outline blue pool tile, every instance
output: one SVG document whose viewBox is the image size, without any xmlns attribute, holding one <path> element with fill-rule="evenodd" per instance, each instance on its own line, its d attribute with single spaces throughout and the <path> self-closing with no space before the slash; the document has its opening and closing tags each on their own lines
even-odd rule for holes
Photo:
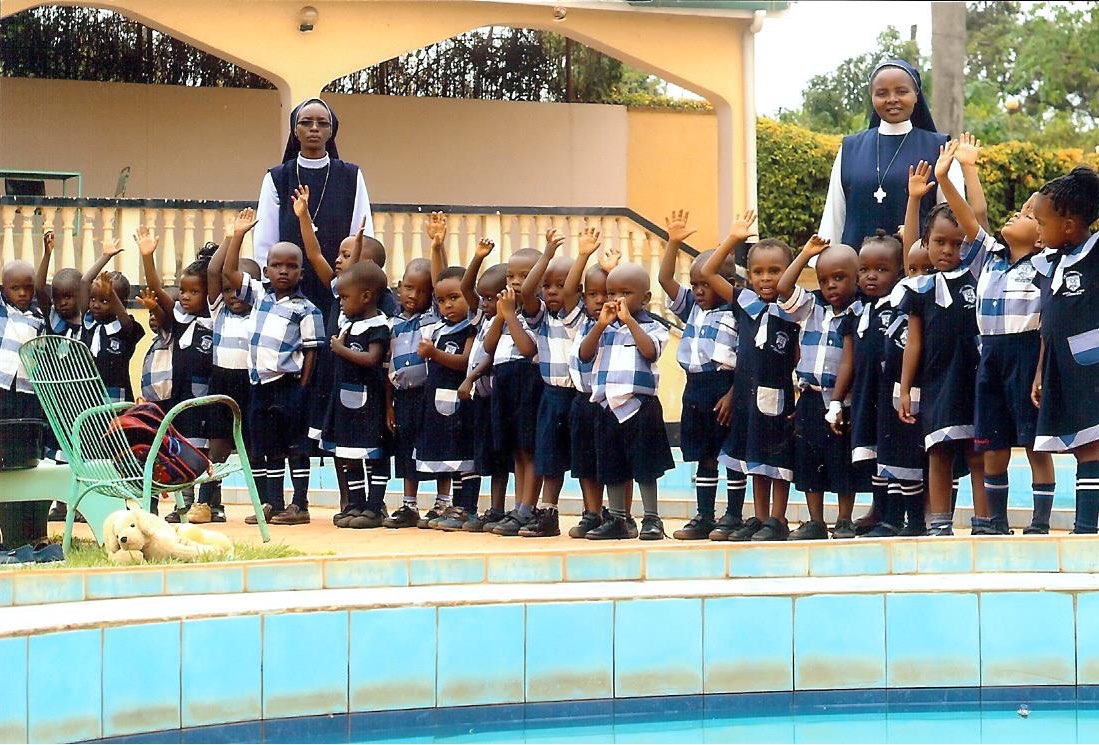
<svg viewBox="0 0 1099 745">
<path fill-rule="evenodd" d="M 259 719 L 262 715 L 261 682 L 262 642 L 261 618 L 257 615 L 221 618 L 186 620 L 182 628 L 182 702 L 181 715 L 184 728 L 227 722 Z M 219 650 L 232 650 L 233 665 L 225 665 Z"/>
<path fill-rule="evenodd" d="M 1099 593 L 1080 593 L 1076 599 L 1076 610 L 1077 684 L 1081 686 L 1090 686 L 1099 685 Z M 1098 689 L 1089 689 L 1093 692 Z"/>
<path fill-rule="evenodd" d="M 481 556 L 465 557 L 452 557 L 429 557 L 409 559 L 410 584 L 415 585 L 482 583 L 485 579 L 485 558 Z"/>
<path fill-rule="evenodd" d="M 614 651 L 615 697 L 698 694 L 703 690 L 702 635 L 702 603 L 700 599 L 661 599 L 657 600 L 629 600 L 616 602 Z M 674 633 L 664 633 L 660 630 L 674 630 Z"/>
<path fill-rule="evenodd" d="M 950 540 L 919 539 L 915 541 L 917 545 L 918 569 L 920 573 L 967 573 L 973 571 L 973 541 L 964 539 L 955 538 Z"/>
<path fill-rule="evenodd" d="M 808 545 L 770 546 L 769 545 L 733 545 L 728 550 L 728 576 L 733 578 L 742 577 L 746 578 L 757 577 L 792 577 L 808 575 L 809 549 Z"/>
<path fill-rule="evenodd" d="M 436 653 L 436 608 L 402 608 L 352 611 L 350 615 L 350 638 L 349 683 L 351 712 L 435 707 Z"/>
<path fill-rule="evenodd" d="M 346 715 L 338 716 L 321 716 L 299 717 L 270 720 L 264 722 L 262 742 L 266 745 L 306 743 L 343 743 L 348 742 L 349 721 Z"/>
<path fill-rule="evenodd" d="M 263 718 L 302 716 L 348 712 L 348 613 L 333 611 L 266 615 L 263 619 Z"/>
<path fill-rule="evenodd" d="M 796 598 L 794 612 L 794 660 L 796 690 L 867 688 L 883 688 L 885 684 L 885 635 L 884 598 L 880 595 L 818 595 Z"/>
<path fill-rule="evenodd" d="M 9 606 L 13 604 L 14 596 L 13 581 L 11 576 L 0 576 L 0 607 Z"/>
<path fill-rule="evenodd" d="M 614 665 L 613 650 L 614 608 L 612 602 L 573 602 L 561 603 L 529 604 L 526 609 L 526 651 L 525 684 L 526 701 L 558 701 L 609 698 L 614 695 L 613 674 Z M 583 654 L 577 655 L 578 640 L 582 640 Z"/>
<path fill-rule="evenodd" d="M 320 562 L 306 562 L 254 564 L 246 568 L 246 587 L 248 592 L 255 592 L 322 589 L 323 585 L 323 569 Z"/>
<path fill-rule="evenodd" d="M 256 743 L 263 742 L 264 736 L 264 721 L 250 721 L 222 725 L 214 727 L 205 727 L 184 731 L 181 737 L 181 744 L 208 745 L 212 743 Z"/>
<path fill-rule="evenodd" d="M 51 603 L 80 601 L 84 599 L 84 579 L 82 573 L 74 572 L 22 572 L 13 577 L 15 605 L 33 605 Z"/>
<path fill-rule="evenodd" d="M 522 702 L 524 697 L 524 605 L 473 605 L 438 608 L 438 665 L 436 698 L 439 706 L 461 706 L 482 704 Z"/>
<path fill-rule="evenodd" d="M 890 561 L 889 548 L 886 542 L 869 541 L 867 542 L 833 542 L 819 543 L 810 547 L 810 576 L 880 575 L 890 573 Z"/>
<path fill-rule="evenodd" d="M 102 737 L 101 709 L 102 693 L 102 632 L 98 629 L 43 634 L 29 638 L 27 699 L 28 703 L 28 738 L 30 742 L 70 742 Z"/>
<path fill-rule="evenodd" d="M 88 600 L 99 599 L 162 595 L 164 589 L 164 575 L 161 569 L 143 569 L 88 573 L 86 577 L 86 596 Z"/>
<path fill-rule="evenodd" d="M 214 594 L 237 593 L 244 591 L 244 568 L 240 566 L 227 566 L 225 567 L 213 567 L 170 569 L 165 569 L 165 574 L 167 593 L 175 595 L 198 594 Z"/>
<path fill-rule="evenodd" d="M 558 554 L 532 554 L 528 555 L 512 555 L 508 556 L 496 555 L 489 556 L 487 560 L 488 581 L 501 583 L 522 582 L 561 582 L 563 577 L 562 572 L 563 557 Z"/>
<path fill-rule="evenodd" d="M 569 553 L 566 557 L 566 570 L 567 580 L 571 582 L 584 581 L 599 581 L 632 580 L 640 579 L 642 575 L 642 553 L 638 551 L 622 551 L 606 553 L 585 552 Z"/>
<path fill-rule="evenodd" d="M 1029 537 L 1016 539 L 1011 538 L 978 540 L 974 543 L 976 572 L 1058 572 L 1060 567 L 1057 540 L 1052 540 Z"/>
<path fill-rule="evenodd" d="M 103 728 L 105 737 L 180 728 L 180 622 L 170 622 L 108 627 L 103 632 Z"/>
<path fill-rule="evenodd" d="M 983 686 L 1045 685 L 1072 685 L 1076 683 L 1075 648 L 1075 625 L 1073 595 L 1053 592 L 1005 592 L 1001 593 L 981 593 L 980 600 L 982 679 Z"/>
<path fill-rule="evenodd" d="M 4 693 L 0 696 L 0 742 L 13 743 L 27 743 L 27 640 L 24 636 L 0 639 L 0 671 L 3 671 L 3 682 L 0 688 Z"/>
<path fill-rule="evenodd" d="M 646 580 L 725 578 L 727 568 L 727 551 L 724 547 L 714 548 L 702 548 L 691 546 L 683 549 L 653 550 L 646 553 L 645 560 L 645 576 Z"/>
<path fill-rule="evenodd" d="M 913 574 L 918 572 L 918 559 L 917 542 L 909 540 L 894 540 L 888 544 L 891 551 L 892 574 Z"/>
<path fill-rule="evenodd" d="M 946 593 L 906 593 L 886 595 L 886 629 L 888 686 L 895 688 L 980 686 L 980 641 L 978 599 L 976 594 Z"/>
<path fill-rule="evenodd" d="M 407 559 L 370 559 L 328 560 L 324 562 L 325 588 L 343 588 L 393 586 L 407 586 L 409 582 Z"/>
<path fill-rule="evenodd" d="M 704 689 L 706 694 L 762 691 L 790 691 L 793 683 L 793 602 L 791 598 L 777 597 L 731 597 L 706 599 L 703 604 L 704 660 Z"/>
<path fill-rule="evenodd" d="M 1092 573 L 1099 572 L 1099 552 L 1095 549 L 1093 537 L 1085 536 L 1068 536 L 1060 540 L 1060 571 L 1065 572 L 1077 572 Z"/>
</svg>

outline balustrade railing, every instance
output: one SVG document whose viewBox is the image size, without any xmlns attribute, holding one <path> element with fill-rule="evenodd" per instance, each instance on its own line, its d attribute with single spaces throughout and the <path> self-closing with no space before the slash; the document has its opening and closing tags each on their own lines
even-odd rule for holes
<svg viewBox="0 0 1099 745">
<path fill-rule="evenodd" d="M 88 268 L 100 254 L 103 244 L 120 239 L 125 250 L 111 264 L 136 284 L 143 284 L 139 255 L 132 237 L 139 225 L 146 225 L 161 237 L 156 261 L 166 284 L 171 284 L 207 241 L 218 242 L 231 228 L 238 210 L 253 203 L 230 201 L 127 199 L 88 199 L 37 197 L 0 197 L 0 265 L 15 258 L 37 263 L 41 257 L 43 232 L 53 230 L 56 237 L 51 272 L 64 267 Z M 495 261 L 506 261 L 515 250 L 525 247 L 542 248 L 545 233 L 551 226 L 567 237 L 568 254 L 576 255 L 581 230 L 593 226 L 601 232 L 604 245 L 617 245 L 624 259 L 647 267 L 652 278 L 652 310 L 665 315 L 666 299 L 656 280 L 666 237 L 666 231 L 627 208 L 569 208 L 388 204 L 373 204 L 374 235 L 387 247 L 386 273 L 392 285 L 399 280 L 409 260 L 429 257 L 430 250 L 425 228 L 429 213 L 438 209 L 448 214 L 448 251 L 450 263 L 466 265 L 481 237 L 488 237 L 496 243 Z M 689 248 L 681 252 L 677 264 L 677 278 L 687 284 L 690 264 L 697 252 Z M 242 251 L 246 255 L 252 251 L 250 235 Z"/>
</svg>

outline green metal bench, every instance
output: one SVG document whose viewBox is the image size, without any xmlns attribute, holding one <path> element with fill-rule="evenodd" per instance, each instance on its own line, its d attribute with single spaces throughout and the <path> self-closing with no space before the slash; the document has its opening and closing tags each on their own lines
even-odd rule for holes
<svg viewBox="0 0 1099 745">
<path fill-rule="evenodd" d="M 183 507 L 182 490 L 190 486 L 223 479 L 233 473 L 243 472 L 264 543 L 270 538 L 241 433 L 241 412 L 236 402 L 227 396 L 204 396 L 180 403 L 167 412 L 155 438 L 153 447 L 144 463 L 137 459 L 121 431 L 110 426 L 118 413 L 134 406 L 131 402 L 111 403 L 88 346 L 80 342 L 57 336 L 42 336 L 25 343 L 20 349 L 19 355 L 48 421 L 70 465 L 72 477 L 65 529 L 63 548 L 69 554 L 76 509 L 84 515 L 97 541 L 102 544 L 102 522 L 108 513 L 125 508 L 125 500 L 137 500 L 148 511 L 155 493 L 175 492 L 177 506 Z M 176 416 L 188 409 L 208 405 L 226 405 L 233 412 L 233 435 L 237 456 L 213 467 L 211 472 L 188 484 L 160 484 L 153 480 L 153 466 L 167 429 Z"/>
</svg>

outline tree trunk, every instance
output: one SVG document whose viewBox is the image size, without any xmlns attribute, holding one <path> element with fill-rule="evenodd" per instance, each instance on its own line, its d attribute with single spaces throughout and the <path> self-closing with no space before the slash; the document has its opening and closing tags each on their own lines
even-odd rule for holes
<svg viewBox="0 0 1099 745">
<path fill-rule="evenodd" d="M 964 131 L 964 69 L 966 57 L 966 7 L 964 2 L 936 2 L 931 4 L 932 30 L 932 67 L 934 78 L 932 108 L 936 123 L 940 131 L 956 137 Z"/>
</svg>

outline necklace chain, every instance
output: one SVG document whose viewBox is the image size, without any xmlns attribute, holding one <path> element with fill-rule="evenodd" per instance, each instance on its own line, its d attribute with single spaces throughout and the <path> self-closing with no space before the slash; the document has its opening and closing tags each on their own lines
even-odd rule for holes
<svg viewBox="0 0 1099 745">
<path fill-rule="evenodd" d="M 325 168 L 325 178 L 323 183 L 316 210 L 310 216 L 310 220 L 313 225 L 314 231 L 316 233 L 316 227 L 315 220 L 322 206 L 331 169 L 330 162 Z M 302 185 L 300 170 L 300 163 L 296 163 L 296 173 L 299 186 Z M 307 211 L 308 213 L 308 204 Z"/>
<path fill-rule="evenodd" d="M 912 130 L 907 131 L 892 158 L 887 165 L 884 176 L 880 168 L 880 128 L 877 133 L 876 146 L 876 174 L 878 182 L 878 189 L 874 196 L 880 195 L 879 203 L 883 201 L 884 195 L 885 197 L 883 186 L 885 178 Z"/>
</svg>

